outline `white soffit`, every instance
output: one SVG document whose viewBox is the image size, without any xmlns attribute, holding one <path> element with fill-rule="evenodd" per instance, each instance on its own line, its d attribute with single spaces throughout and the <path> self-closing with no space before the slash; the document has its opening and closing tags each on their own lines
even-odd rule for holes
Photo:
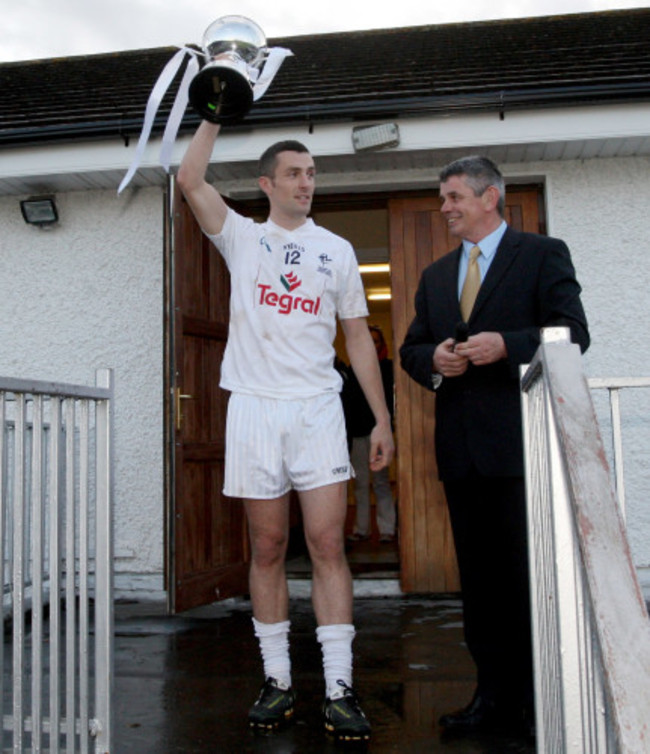
<svg viewBox="0 0 650 754">
<path fill-rule="evenodd" d="M 355 154 L 352 143 L 352 127 L 360 123 L 301 125 L 233 132 L 224 131 L 217 140 L 209 174 L 225 194 L 245 196 L 254 192 L 257 158 L 269 144 L 282 139 L 297 139 L 305 144 L 317 160 L 319 188 L 343 191 L 383 190 L 382 183 L 389 183 L 393 189 L 418 185 L 421 172 L 431 184 L 431 172 L 460 154 L 480 152 L 494 158 L 499 164 L 644 155 L 650 154 L 650 138 L 647 125 L 650 114 L 650 103 L 509 112 L 502 121 L 496 113 L 477 113 L 402 119 L 398 121 L 402 143 L 396 148 Z M 118 138 L 108 141 L 9 148 L 0 151 L 0 195 L 117 188 L 135 153 L 137 140 L 132 140 L 127 148 Z M 139 169 L 123 196 L 135 188 L 165 185 L 165 173 L 159 163 L 160 139 L 154 139 L 147 146 Z M 178 164 L 190 140 L 190 135 L 177 139 L 172 156 L 172 173 Z"/>
</svg>

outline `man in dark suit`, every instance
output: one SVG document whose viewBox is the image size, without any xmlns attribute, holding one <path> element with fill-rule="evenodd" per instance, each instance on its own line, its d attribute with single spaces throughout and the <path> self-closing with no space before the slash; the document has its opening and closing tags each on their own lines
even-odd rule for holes
<svg viewBox="0 0 650 754">
<path fill-rule="evenodd" d="M 569 326 L 573 340 L 585 351 L 590 342 L 578 284 L 567 246 L 560 240 L 513 230 L 504 222 L 505 186 L 498 168 L 487 158 L 470 156 L 451 163 L 440 174 L 441 211 L 447 220 L 450 233 L 462 240 L 461 246 L 424 269 L 415 298 L 416 314 L 400 350 L 401 365 L 415 381 L 436 392 L 436 457 L 449 508 L 461 579 L 465 639 L 477 667 L 477 691 L 467 708 L 441 717 L 440 724 L 448 730 L 463 731 L 498 729 L 531 730 L 534 720 L 524 467 L 518 366 L 531 360 L 539 344 L 541 327 Z M 478 292 L 471 290 L 474 278 Z"/>
</svg>

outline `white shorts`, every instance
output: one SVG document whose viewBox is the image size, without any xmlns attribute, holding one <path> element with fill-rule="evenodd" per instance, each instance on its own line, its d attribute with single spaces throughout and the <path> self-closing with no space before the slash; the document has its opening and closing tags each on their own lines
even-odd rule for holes
<svg viewBox="0 0 650 754">
<path fill-rule="evenodd" d="M 227 411 L 225 475 L 223 493 L 228 496 L 249 499 L 271 499 L 280 497 L 293 488 L 299 491 L 312 489 L 350 479 L 353 475 L 349 458 L 344 417 L 339 393 L 328 393 L 305 399 L 285 400 L 233 393 L 230 397 Z"/>
</svg>

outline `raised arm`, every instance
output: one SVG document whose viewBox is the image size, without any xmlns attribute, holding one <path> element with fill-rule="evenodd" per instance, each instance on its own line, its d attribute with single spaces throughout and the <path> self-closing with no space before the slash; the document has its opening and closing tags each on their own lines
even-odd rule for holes
<svg viewBox="0 0 650 754">
<path fill-rule="evenodd" d="M 221 126 L 203 120 L 193 138 L 181 162 L 177 176 L 177 181 L 194 214 L 197 221 L 203 230 L 210 234 L 217 234 L 221 231 L 227 215 L 228 207 L 216 189 L 205 180 L 205 176 L 216 138 Z"/>
</svg>

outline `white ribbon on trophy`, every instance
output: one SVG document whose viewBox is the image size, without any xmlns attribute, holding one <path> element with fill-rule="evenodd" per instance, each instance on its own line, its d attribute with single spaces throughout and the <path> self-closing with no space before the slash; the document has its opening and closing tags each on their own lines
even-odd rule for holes
<svg viewBox="0 0 650 754">
<path fill-rule="evenodd" d="M 191 82 L 200 70 L 199 57 L 210 59 L 208 54 L 188 47 L 181 47 L 164 67 L 150 94 L 145 111 L 143 126 L 132 162 L 118 189 L 118 195 L 128 185 L 140 166 L 158 109 L 169 87 L 176 76 L 187 55 L 189 59 L 164 131 L 159 159 L 162 167 L 169 173 L 172 152 L 176 137 L 189 100 L 189 91 Z M 285 58 L 294 54 L 286 48 L 264 48 L 265 57 L 262 69 L 254 65 L 246 64 L 246 71 L 251 84 L 253 101 L 259 100 L 267 90 Z"/>
</svg>

